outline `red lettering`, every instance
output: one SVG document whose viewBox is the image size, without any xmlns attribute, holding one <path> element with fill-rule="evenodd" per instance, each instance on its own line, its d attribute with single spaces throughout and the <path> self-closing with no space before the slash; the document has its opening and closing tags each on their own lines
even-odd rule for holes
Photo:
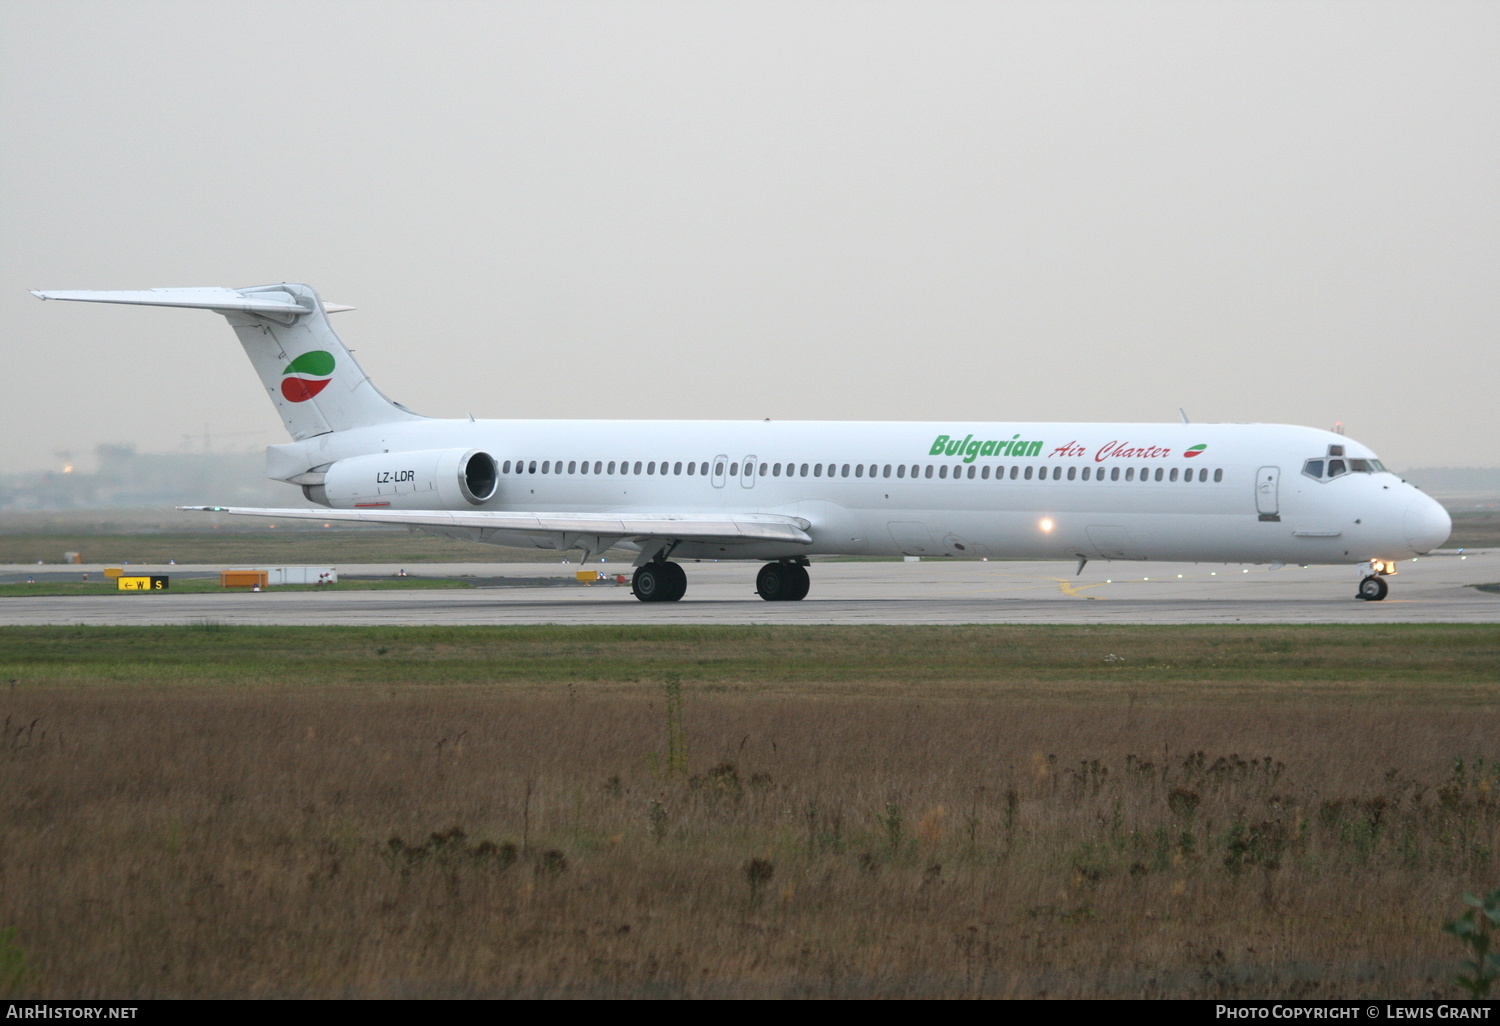
<svg viewBox="0 0 1500 1026">
<path fill-rule="evenodd" d="M 1112 440 L 1099 448 L 1093 458 L 1094 462 L 1103 462 L 1111 458 L 1130 459 L 1165 458 L 1171 457 L 1172 449 L 1155 446 L 1147 447 L 1131 447 L 1128 442 Z M 1071 444 L 1048 455 L 1083 455 L 1085 450 L 1078 448 L 1077 452 L 1072 451 L 1075 444 Z"/>
</svg>

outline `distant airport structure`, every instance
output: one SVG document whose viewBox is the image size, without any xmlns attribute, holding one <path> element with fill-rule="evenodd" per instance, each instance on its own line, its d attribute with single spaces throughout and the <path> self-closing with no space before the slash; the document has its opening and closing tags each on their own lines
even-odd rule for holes
<svg viewBox="0 0 1500 1026">
<path fill-rule="evenodd" d="M 173 509 L 176 505 L 202 502 L 207 497 L 231 495 L 238 501 L 301 507 L 308 505 L 298 488 L 265 478 L 265 455 L 260 451 L 235 453 L 203 452 L 142 453 L 130 444 L 101 444 L 94 451 L 93 469 L 84 469 L 83 462 L 60 457 L 54 470 L 0 475 L 0 511 L 29 512 L 106 509 Z"/>
<path fill-rule="evenodd" d="M 1500 468 L 1469 468 L 1431 467 L 1413 469 L 1402 473 L 1402 477 L 1442 502 L 1451 509 L 1493 508 L 1500 504 Z"/>
</svg>

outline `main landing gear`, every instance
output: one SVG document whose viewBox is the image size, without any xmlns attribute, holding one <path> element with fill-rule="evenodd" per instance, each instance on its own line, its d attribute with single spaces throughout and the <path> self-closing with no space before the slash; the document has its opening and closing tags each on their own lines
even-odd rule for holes
<svg viewBox="0 0 1500 1026">
<path fill-rule="evenodd" d="M 806 567 L 790 561 L 764 564 L 757 576 L 757 593 L 763 599 L 769 601 L 799 601 L 807 596 L 810 586 L 810 578 Z"/>
<path fill-rule="evenodd" d="M 632 583 L 633 595 L 642 602 L 676 602 L 684 597 L 687 586 L 686 574 L 680 564 L 657 558 L 642 565 L 635 571 Z M 810 578 L 806 567 L 795 562 L 778 562 L 765 564 L 757 575 L 757 593 L 766 601 L 796 601 L 805 598 L 810 588 Z"/>
<path fill-rule="evenodd" d="M 635 572 L 632 583 L 632 591 L 637 599 L 644 602 L 676 602 L 684 596 L 687 586 L 686 574 L 680 564 L 661 560 L 653 560 L 639 567 Z"/>
</svg>

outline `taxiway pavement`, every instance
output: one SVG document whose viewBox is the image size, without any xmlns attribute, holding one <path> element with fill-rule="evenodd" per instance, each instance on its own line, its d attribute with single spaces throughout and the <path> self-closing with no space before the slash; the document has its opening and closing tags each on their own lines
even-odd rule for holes
<svg viewBox="0 0 1500 1026">
<path fill-rule="evenodd" d="M 575 583 L 576 564 L 428 564 L 406 568 L 410 576 L 473 577 L 490 583 L 477 589 L 356 591 L 352 581 L 324 590 L 202 593 L 126 593 L 84 596 L 0 598 L 0 626 L 58 624 L 161 625 L 198 623 L 300 625 L 581 624 L 935 624 L 1026 623 L 1066 624 L 1309 623 L 1500 623 L 1500 595 L 1475 586 L 1500 581 L 1500 549 L 1459 554 L 1443 553 L 1400 564 L 1387 600 L 1370 603 L 1353 598 L 1361 567 L 1233 566 L 1197 564 L 1091 563 L 1078 575 L 1075 563 L 952 562 L 831 562 L 811 566 L 812 590 L 804 602 L 766 603 L 754 594 L 755 563 L 685 563 L 690 588 L 679 603 L 641 604 L 612 576 L 632 573 L 625 564 L 590 564 L 609 577 L 591 586 Z M 27 574 L 100 574 L 102 567 L 0 566 L 0 581 L 24 580 Z M 218 567 L 130 567 L 135 572 L 183 576 L 216 572 Z M 398 566 L 339 566 L 344 577 L 395 575 Z"/>
</svg>

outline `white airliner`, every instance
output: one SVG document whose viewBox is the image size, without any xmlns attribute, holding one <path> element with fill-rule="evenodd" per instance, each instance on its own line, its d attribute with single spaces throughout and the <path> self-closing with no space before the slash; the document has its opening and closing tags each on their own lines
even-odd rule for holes
<svg viewBox="0 0 1500 1026">
<path fill-rule="evenodd" d="M 910 423 L 429 419 L 389 400 L 372 384 L 328 323 L 329 307 L 306 285 L 33 293 L 43 299 L 207 309 L 229 319 L 294 441 L 267 447 L 269 477 L 301 486 L 308 499 L 332 510 L 195 507 L 224 513 L 410 525 L 442 535 L 507 545 L 582 551 L 585 560 L 616 546 L 636 551 L 633 593 L 642 601 L 677 601 L 687 589 L 679 559 L 762 560 L 756 586 L 763 600 L 799 600 L 809 592 L 808 557 L 832 554 L 1045 560 L 1147 560 L 1266 564 L 1370 564 L 1357 589 L 1359 599 L 1382 600 L 1396 561 L 1427 552 L 1447 541 L 1452 523 L 1443 506 L 1386 470 L 1371 450 L 1339 434 L 1305 427 L 1260 424 Z"/>
</svg>

